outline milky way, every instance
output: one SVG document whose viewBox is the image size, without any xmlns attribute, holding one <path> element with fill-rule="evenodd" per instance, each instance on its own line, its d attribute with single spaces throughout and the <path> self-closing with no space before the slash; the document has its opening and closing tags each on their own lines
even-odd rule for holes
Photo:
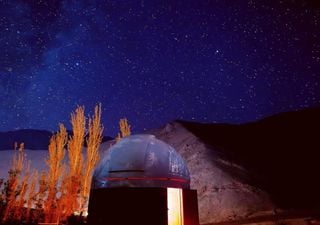
<svg viewBox="0 0 320 225">
<path fill-rule="evenodd" d="M 56 130 L 60 121 L 69 124 L 69 114 L 78 105 L 84 105 L 90 114 L 96 103 L 101 102 L 103 107 L 103 122 L 106 128 L 106 134 L 115 135 L 118 119 L 127 116 L 135 133 L 161 125 L 174 119 L 180 119 L 204 122 L 242 123 L 262 118 L 280 112 L 320 106 L 320 5 L 314 1 L 272 1 L 268 0 L 258 1 L 229 0 L 203 1 L 171 0 L 163 1 L 95 1 L 91 0 L 63 1 L 8 1 L 0 1 L 0 127 L 1 131 L 26 128 Z"/>
</svg>

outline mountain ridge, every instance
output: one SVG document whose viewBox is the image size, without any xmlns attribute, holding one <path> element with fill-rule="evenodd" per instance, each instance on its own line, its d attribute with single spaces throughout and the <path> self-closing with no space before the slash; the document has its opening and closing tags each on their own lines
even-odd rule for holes
<svg viewBox="0 0 320 225">
<path fill-rule="evenodd" d="M 301 197 L 295 195 L 294 202 L 289 199 L 301 190 L 303 190 L 307 193 L 316 193 L 320 188 L 320 182 L 313 182 L 313 177 L 316 177 L 316 171 L 320 171 L 319 162 L 320 150 L 319 135 L 315 131 L 320 130 L 320 108 L 305 110 L 278 114 L 256 122 L 240 125 L 212 125 L 195 124 L 183 121 L 179 122 L 187 129 L 198 137 L 208 146 L 213 146 L 217 149 L 222 149 L 224 158 L 225 159 L 241 165 L 249 171 L 253 171 L 250 177 L 254 180 L 256 185 L 271 192 L 279 204 L 284 207 L 291 206 L 306 206 L 311 204 L 312 198 L 314 206 L 320 207 L 320 197 L 315 198 L 311 195 L 306 200 L 306 196 Z M 299 176 L 301 183 L 295 182 Z M 306 183 L 310 189 L 307 191 L 305 187 Z M 273 183 L 278 185 L 282 188 L 275 187 Z"/>
<path fill-rule="evenodd" d="M 47 150 L 49 145 L 50 139 L 55 133 L 56 132 L 51 132 L 47 130 L 27 129 L 23 129 L 19 130 L 9 131 L 4 132 L 0 132 L 0 151 L 3 150 L 14 149 L 14 147 L 15 143 L 20 144 L 20 143 L 24 143 L 25 148 L 31 150 Z M 113 139 L 112 137 L 107 136 L 103 136 L 103 142 L 109 141 Z M 72 136 L 72 131 L 68 130 L 67 129 L 68 134 Z"/>
</svg>

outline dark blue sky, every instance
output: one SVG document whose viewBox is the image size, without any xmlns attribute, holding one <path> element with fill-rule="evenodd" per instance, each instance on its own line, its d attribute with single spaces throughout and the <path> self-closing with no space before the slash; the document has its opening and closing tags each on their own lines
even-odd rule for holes
<svg viewBox="0 0 320 225">
<path fill-rule="evenodd" d="M 0 1 L 0 131 L 27 128 L 56 130 L 60 121 L 69 125 L 69 114 L 78 105 L 84 105 L 89 114 L 96 103 L 101 102 L 103 106 L 103 122 L 106 128 L 106 134 L 112 135 L 116 133 L 119 118 L 127 117 L 136 133 L 145 129 L 157 127 L 173 119 L 182 119 L 203 122 L 217 122 L 240 123 L 251 121 L 280 112 L 320 106 L 320 4 L 309 0 L 284 0 L 280 1 L 266 0 L 255 1 L 231 0 L 180 0 L 124 1 L 120 0 L 106 1 L 80 0 L 72 1 Z"/>
</svg>

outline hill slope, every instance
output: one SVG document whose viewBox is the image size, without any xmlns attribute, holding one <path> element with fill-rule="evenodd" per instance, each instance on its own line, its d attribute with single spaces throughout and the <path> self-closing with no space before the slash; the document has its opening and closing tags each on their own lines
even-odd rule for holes
<svg viewBox="0 0 320 225">
<path fill-rule="evenodd" d="M 49 131 L 43 130 L 26 129 L 22 129 L 22 130 L 11 131 L 5 132 L 0 132 L 0 151 L 3 150 L 13 149 L 15 143 L 24 143 L 25 148 L 29 149 L 30 150 L 44 150 L 48 148 L 49 142 L 51 137 L 54 133 Z M 103 138 L 103 142 L 105 142 L 114 139 L 108 136 L 104 136 Z M 68 134 L 72 136 L 72 131 L 68 130 Z"/>
<path fill-rule="evenodd" d="M 201 223 L 205 223 L 243 219 L 256 216 L 273 214 L 278 211 L 285 211 L 314 212 L 320 209 L 320 180 L 318 179 L 320 170 L 319 155 L 320 144 L 319 139 L 320 119 L 320 109 L 310 109 L 301 111 L 279 114 L 254 123 L 239 125 L 217 124 L 202 124 L 183 121 L 175 121 L 160 129 L 152 131 L 154 135 L 175 147 L 180 154 L 186 159 L 192 176 L 191 187 L 198 190 L 200 218 Z"/>
<path fill-rule="evenodd" d="M 0 150 L 14 149 L 14 143 L 24 143 L 25 146 L 29 149 L 35 150 L 42 149 L 47 149 L 50 138 L 52 136 L 52 132 L 46 131 L 47 130 L 43 130 L 23 129 L 25 130 L 20 130 L 4 132 L 0 132 Z"/>
</svg>

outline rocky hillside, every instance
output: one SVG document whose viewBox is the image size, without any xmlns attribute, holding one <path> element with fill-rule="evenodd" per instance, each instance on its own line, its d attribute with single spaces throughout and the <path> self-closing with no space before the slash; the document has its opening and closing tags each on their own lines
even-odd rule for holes
<svg viewBox="0 0 320 225">
<path fill-rule="evenodd" d="M 203 124 L 180 121 L 176 121 L 168 124 L 164 127 L 151 132 L 160 139 L 172 145 L 187 161 L 192 176 L 191 187 L 198 190 L 200 223 L 208 223 L 252 218 L 266 215 L 285 214 L 292 212 L 306 214 L 319 215 L 320 203 L 320 181 L 319 177 L 320 165 L 320 137 L 320 109 L 310 109 L 301 111 L 280 114 L 257 122 L 241 125 L 213 124 Z"/>
<path fill-rule="evenodd" d="M 275 209 L 269 195 L 266 192 L 252 185 L 248 182 L 244 182 L 238 177 L 247 177 L 247 171 L 240 165 L 224 159 L 221 155 L 220 150 L 214 147 L 209 147 L 198 137 L 187 129 L 182 122 L 171 122 L 161 129 L 152 131 L 151 133 L 174 147 L 183 157 L 186 161 L 190 171 L 191 177 L 191 188 L 198 190 L 198 199 L 200 219 L 200 224 L 215 222 L 236 220 Z"/>
</svg>

